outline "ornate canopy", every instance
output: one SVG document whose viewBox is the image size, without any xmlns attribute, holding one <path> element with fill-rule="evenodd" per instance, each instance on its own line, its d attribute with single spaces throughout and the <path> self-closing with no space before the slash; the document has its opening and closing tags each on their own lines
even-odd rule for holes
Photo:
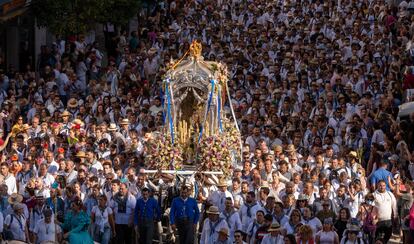
<svg viewBox="0 0 414 244">
<path fill-rule="evenodd" d="M 238 157 L 240 136 L 233 110 L 230 103 L 234 124 L 233 126 L 230 119 L 225 118 L 223 111 L 223 105 L 226 98 L 229 99 L 229 94 L 227 90 L 227 69 L 225 65 L 219 62 L 205 61 L 201 54 L 201 44 L 197 42 L 193 42 L 188 50 L 181 59 L 174 63 L 171 63 L 164 79 L 164 88 L 165 96 L 164 100 L 165 122 L 165 136 L 171 139 L 171 147 L 167 146 L 167 148 L 180 148 L 181 156 L 169 161 L 176 166 L 178 158 L 185 163 L 199 162 L 200 170 L 222 169 L 224 164 L 226 169 L 230 169 L 230 162 L 234 159 Z M 211 143 L 217 143 L 217 148 L 214 153 L 217 155 L 214 160 L 207 156 Z M 172 155 L 170 152 L 165 155 Z"/>
<path fill-rule="evenodd" d="M 180 121 L 186 121 L 188 124 L 196 122 L 201 123 L 205 122 L 210 130 L 208 133 L 215 134 L 218 129 L 217 127 L 222 115 L 217 113 L 218 101 L 217 97 L 219 92 L 225 92 L 225 82 L 227 82 L 227 70 L 224 64 L 210 61 L 205 61 L 201 54 L 201 43 L 193 42 L 189 50 L 181 60 L 171 66 L 165 76 L 170 86 L 171 100 L 172 100 L 171 109 L 174 125 L 177 126 Z M 208 107 L 209 95 L 212 95 L 210 102 L 210 109 L 206 115 L 205 111 Z M 168 104 L 168 98 L 164 101 Z M 208 115 L 210 118 L 203 117 Z M 210 90 L 214 87 L 214 91 Z"/>
</svg>

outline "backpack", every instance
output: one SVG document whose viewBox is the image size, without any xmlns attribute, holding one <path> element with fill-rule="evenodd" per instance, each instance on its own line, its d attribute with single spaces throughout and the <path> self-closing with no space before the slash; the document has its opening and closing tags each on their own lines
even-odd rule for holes
<svg viewBox="0 0 414 244">
<path fill-rule="evenodd" d="M 10 228 L 10 227 L 13 222 L 14 216 L 15 215 L 11 214 L 11 218 L 10 223 L 7 228 L 4 228 L 3 233 L 3 239 L 6 240 L 14 240 L 14 237 L 12 232 Z"/>
<path fill-rule="evenodd" d="M 376 229 L 376 225 L 373 223 L 374 219 L 373 215 L 372 214 L 372 209 L 371 211 L 366 213 L 365 219 L 364 219 L 362 228 L 365 233 L 373 233 Z M 367 209 L 364 206 L 365 210 Z"/>
</svg>

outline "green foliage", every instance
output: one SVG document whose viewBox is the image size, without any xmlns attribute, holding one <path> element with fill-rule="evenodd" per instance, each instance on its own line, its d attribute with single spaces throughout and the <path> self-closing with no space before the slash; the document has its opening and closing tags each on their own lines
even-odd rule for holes
<svg viewBox="0 0 414 244">
<path fill-rule="evenodd" d="M 31 0 L 31 6 L 34 16 L 36 17 L 38 26 L 46 27 L 52 32 L 56 34 L 67 35 L 85 33 L 94 27 L 95 24 L 99 22 L 103 23 L 110 22 L 118 25 L 122 25 L 127 23 L 129 19 L 133 17 L 137 12 L 140 5 L 140 0 Z"/>
<path fill-rule="evenodd" d="M 123 25 L 127 24 L 130 19 L 137 14 L 138 10 L 142 3 L 138 0 L 102 0 L 106 2 L 104 9 L 101 15 L 99 20 L 103 23 L 108 22 L 118 25 Z"/>
</svg>

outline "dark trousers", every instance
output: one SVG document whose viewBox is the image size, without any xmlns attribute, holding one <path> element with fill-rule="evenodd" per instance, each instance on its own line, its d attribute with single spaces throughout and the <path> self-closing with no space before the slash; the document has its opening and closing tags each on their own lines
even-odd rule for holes
<svg viewBox="0 0 414 244">
<path fill-rule="evenodd" d="M 385 221 L 380 221 L 377 223 L 376 234 L 375 232 L 376 239 L 380 238 L 384 239 L 385 243 L 389 243 L 388 242 L 391 237 L 392 233 L 392 222 L 391 220 L 387 220 Z"/>
<path fill-rule="evenodd" d="M 139 243 L 142 244 L 151 244 L 153 240 L 154 228 L 154 221 L 151 219 L 142 219 L 144 220 L 140 220 L 138 227 L 139 233 Z"/>
<path fill-rule="evenodd" d="M 132 234 L 132 227 L 127 226 L 129 225 L 120 224 L 116 224 L 115 227 L 116 232 L 116 236 L 115 238 L 116 244 L 127 244 L 134 243 L 133 237 Z"/>
<path fill-rule="evenodd" d="M 176 221 L 176 225 L 179 237 L 179 243 L 182 244 L 193 244 L 194 242 L 194 228 L 193 221 L 192 221 L 188 219 L 179 219 Z"/>
<path fill-rule="evenodd" d="M 410 236 L 412 241 L 414 240 L 414 229 L 409 229 Z"/>
</svg>

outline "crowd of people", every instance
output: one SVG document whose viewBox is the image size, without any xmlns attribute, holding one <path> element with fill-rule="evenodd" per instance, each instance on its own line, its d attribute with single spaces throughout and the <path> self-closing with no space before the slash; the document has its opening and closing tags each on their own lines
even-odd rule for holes
<svg viewBox="0 0 414 244">
<path fill-rule="evenodd" d="M 160 0 L 148 13 L 140 13 L 138 30 L 117 30 L 106 26 L 106 43 L 88 42 L 84 35 L 66 39 L 58 38 L 52 46 L 43 46 L 36 67 L 28 65 L 25 70 L 17 70 L 0 63 L 0 230 L 2 239 L 31 243 L 60 242 L 65 240 L 72 244 L 83 243 L 150 243 L 154 240 L 173 243 L 229 244 L 332 243 L 388 243 L 393 234 L 400 236 L 403 243 L 414 243 L 413 181 L 414 177 L 414 112 L 407 118 L 398 118 L 398 106 L 413 100 L 414 78 L 414 1 L 347 0 L 334 1 L 300 0 L 283 1 L 249 0 Z M 186 52 L 194 39 L 202 42 L 204 59 L 225 63 L 229 70 L 228 85 L 232 99 L 223 102 L 226 110 L 232 103 L 244 144 L 241 160 L 228 179 L 197 173 L 191 180 L 168 174 L 145 174 L 145 141 L 164 127 L 162 80 L 171 59 L 177 60 Z"/>
</svg>

